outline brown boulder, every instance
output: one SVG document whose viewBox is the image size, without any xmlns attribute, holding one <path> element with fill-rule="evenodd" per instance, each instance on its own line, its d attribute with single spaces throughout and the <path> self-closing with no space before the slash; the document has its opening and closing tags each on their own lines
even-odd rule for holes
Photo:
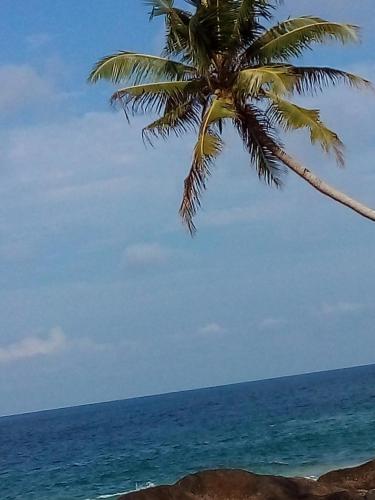
<svg viewBox="0 0 375 500">
<path fill-rule="evenodd" d="M 341 487 L 333 486 L 302 478 L 287 478 L 279 476 L 269 476 L 255 474 L 241 470 L 214 470 L 210 471 L 204 471 L 187 476 L 171 486 L 160 486 L 126 494 L 120 497 L 119 500 L 236 500 L 357 500 L 363 500 L 363 494 L 351 489 L 347 490 Z"/>
<path fill-rule="evenodd" d="M 339 485 L 345 489 L 370 490 L 375 488 L 375 459 L 359 466 L 332 471 L 325 474 L 319 478 L 318 482 L 330 486 L 335 486 Z"/>
</svg>

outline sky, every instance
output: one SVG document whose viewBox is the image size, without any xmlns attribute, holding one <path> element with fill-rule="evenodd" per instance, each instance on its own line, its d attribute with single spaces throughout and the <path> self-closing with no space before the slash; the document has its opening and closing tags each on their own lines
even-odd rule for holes
<svg viewBox="0 0 375 500">
<path fill-rule="evenodd" d="M 375 274 L 374 267 L 375 225 L 321 195 L 290 172 L 281 191 L 260 183 L 237 139 L 228 129 L 225 135 L 226 149 L 209 182 L 197 221 L 198 233 L 192 240 L 177 216 L 183 181 L 189 167 L 193 138 L 175 139 L 146 148 L 139 133 L 147 118 L 137 118 L 130 124 L 108 104 L 113 87 L 108 82 L 92 87 L 85 82 L 93 63 L 104 55 L 124 49 L 157 54 L 162 46 L 163 25 L 158 22 L 148 23 L 147 8 L 139 0 L 2 0 L 0 24 L 0 200 L 0 415 L 58 407 L 365 364 L 375 363 Z M 303 104 L 322 108 L 322 118 L 341 135 L 346 145 L 346 169 L 336 168 L 335 161 L 312 148 L 305 133 L 283 138 L 290 152 L 333 185 L 375 207 L 375 138 L 374 134 L 375 94 L 338 87 L 314 98 L 305 98 Z M 362 27 L 362 44 L 346 48 L 330 45 L 307 54 L 302 63 L 334 66 L 358 73 L 375 81 L 374 28 L 375 3 L 371 0 L 315 0 L 286 0 L 276 18 L 312 14 L 330 19 L 356 23 Z"/>
</svg>

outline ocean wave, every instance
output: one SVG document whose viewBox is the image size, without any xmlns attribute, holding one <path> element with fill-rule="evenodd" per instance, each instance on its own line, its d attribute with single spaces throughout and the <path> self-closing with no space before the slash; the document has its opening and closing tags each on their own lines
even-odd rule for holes
<svg viewBox="0 0 375 500">
<path fill-rule="evenodd" d="M 150 488 L 155 486 L 156 485 L 152 482 L 150 481 L 144 484 L 136 484 L 136 485 L 135 489 L 123 491 L 123 492 L 110 493 L 106 494 L 102 494 L 94 498 L 88 498 L 84 500 L 107 500 L 113 498 L 115 499 L 120 496 L 125 494 L 134 492 Z"/>
</svg>

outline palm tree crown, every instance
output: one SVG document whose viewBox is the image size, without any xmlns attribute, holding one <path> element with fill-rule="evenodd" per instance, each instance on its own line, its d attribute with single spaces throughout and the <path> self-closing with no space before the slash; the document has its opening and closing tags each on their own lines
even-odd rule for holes
<svg viewBox="0 0 375 500">
<path fill-rule="evenodd" d="M 342 70 L 325 67 L 305 67 L 292 64 L 294 60 L 313 45 L 333 40 L 343 44 L 358 41 L 358 28 L 354 25 L 337 23 L 311 16 L 292 18 L 269 28 L 278 0 L 185 0 L 186 9 L 177 8 L 172 0 L 146 0 L 151 9 L 151 18 L 163 15 L 165 22 L 165 46 L 161 57 L 130 52 L 121 52 L 105 57 L 96 64 L 88 78 L 92 83 L 104 78 L 117 84 L 126 83 L 111 98 L 112 102 L 121 104 L 127 116 L 147 112 L 155 112 L 161 116 L 143 129 L 143 136 L 149 140 L 157 136 L 167 138 L 171 132 L 178 134 L 194 131 L 198 134 L 191 167 L 185 181 L 180 213 L 191 233 L 195 231 L 194 218 L 213 163 L 223 149 L 222 130 L 225 122 L 231 122 L 239 134 L 259 177 L 276 186 L 280 186 L 284 166 L 293 168 L 300 176 L 305 174 L 294 169 L 289 157 L 282 149 L 279 135 L 281 130 L 307 129 L 312 143 L 320 145 L 325 152 L 333 152 L 339 164 L 343 164 L 343 145 L 339 137 L 323 123 L 318 109 L 306 109 L 289 100 L 294 96 L 321 91 L 329 85 L 341 82 L 353 87 L 366 87 L 370 85 L 367 80 Z M 315 188 L 320 188 L 306 177 Z M 331 196 L 346 205 L 350 204 Z"/>
</svg>

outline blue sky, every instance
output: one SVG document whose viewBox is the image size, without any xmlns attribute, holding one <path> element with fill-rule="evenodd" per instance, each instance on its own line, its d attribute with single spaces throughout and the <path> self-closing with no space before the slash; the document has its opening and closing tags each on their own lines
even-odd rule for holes
<svg viewBox="0 0 375 500">
<path fill-rule="evenodd" d="M 41 409 L 375 362 L 375 321 L 374 225 L 318 194 L 290 173 L 281 192 L 260 184 L 236 138 L 228 131 L 225 152 L 212 177 L 197 222 L 200 232 L 191 240 L 177 217 L 183 179 L 189 166 L 192 138 L 157 144 L 156 149 L 145 149 L 139 132 L 145 119 L 135 119 L 131 126 L 108 106 L 111 85 L 88 86 L 85 80 L 91 66 L 100 56 L 122 49 L 157 53 L 161 45 L 162 24 L 147 21 L 147 10 L 141 1 L 2 0 L 0 63 L 0 379 L 0 415 Z M 304 103 L 322 108 L 324 119 L 341 134 L 347 146 L 347 169 L 337 169 L 333 160 L 312 149 L 303 133 L 286 139 L 290 151 L 330 182 L 375 207 L 374 127 L 375 95 L 339 88 Z M 303 62 L 344 67 L 375 80 L 374 0 L 361 0 L 359 9 L 350 0 L 288 0 L 277 16 L 313 14 L 336 20 L 357 23 L 363 27 L 362 45 L 344 49 L 332 45 L 307 55 Z"/>
</svg>

